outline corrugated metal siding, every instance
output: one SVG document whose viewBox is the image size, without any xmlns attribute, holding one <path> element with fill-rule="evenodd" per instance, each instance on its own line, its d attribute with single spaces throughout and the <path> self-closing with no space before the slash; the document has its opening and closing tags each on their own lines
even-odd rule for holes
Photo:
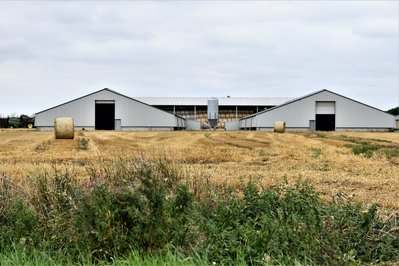
<svg viewBox="0 0 399 266">
<path fill-rule="evenodd" d="M 254 116 L 252 117 L 251 117 L 244 119 L 240 120 L 238 124 L 240 128 L 252 128 L 257 127 L 256 119 L 258 119 Z"/>
<path fill-rule="evenodd" d="M 275 121 L 285 121 L 288 128 L 309 128 L 309 120 L 315 120 L 316 108 L 316 101 L 332 101 L 336 103 L 336 128 L 349 128 L 353 129 L 360 128 L 395 128 L 394 117 L 381 111 L 365 105 L 327 91 L 321 91 L 321 92 L 306 98 L 298 100 L 263 113 L 258 114 L 255 119 L 251 117 L 241 120 L 239 125 L 242 127 L 248 127 L 248 124 L 252 124 L 252 127 L 265 128 L 272 128 Z"/>
<path fill-rule="evenodd" d="M 320 102 L 316 102 L 316 114 L 335 114 L 335 102 L 322 102 L 318 101 Z"/>
<path fill-rule="evenodd" d="M 176 116 L 120 95 L 107 90 L 103 90 L 98 92 L 65 104 L 37 114 L 35 118 L 35 125 L 38 127 L 52 127 L 56 117 L 73 117 L 75 122 L 75 127 L 95 127 L 95 100 L 115 100 L 115 119 L 121 119 L 122 128 L 125 127 L 179 127 L 179 124 L 184 126 L 184 121 Z"/>
<path fill-rule="evenodd" d="M 188 130 L 200 130 L 201 128 L 201 123 L 197 121 L 191 120 L 186 120 L 185 123 L 185 129 Z"/>
<path fill-rule="evenodd" d="M 233 121 L 225 122 L 224 126 L 225 130 L 239 130 L 239 125 L 240 121 L 236 120 L 238 121 Z"/>
</svg>

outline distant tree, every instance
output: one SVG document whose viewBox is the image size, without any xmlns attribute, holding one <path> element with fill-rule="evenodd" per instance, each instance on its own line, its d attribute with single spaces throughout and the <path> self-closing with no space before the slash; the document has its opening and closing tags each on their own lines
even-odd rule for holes
<svg viewBox="0 0 399 266">
<path fill-rule="evenodd" d="M 399 106 L 395 108 L 393 108 L 387 111 L 387 113 L 389 113 L 396 116 L 399 115 Z"/>
<path fill-rule="evenodd" d="M 8 118 L 0 118 L 0 128 L 7 128 L 8 126 Z"/>
</svg>

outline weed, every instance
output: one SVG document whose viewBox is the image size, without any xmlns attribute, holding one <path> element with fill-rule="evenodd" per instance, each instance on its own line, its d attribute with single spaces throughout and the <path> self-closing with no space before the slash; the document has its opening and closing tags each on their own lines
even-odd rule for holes
<svg viewBox="0 0 399 266">
<path fill-rule="evenodd" d="M 83 138 L 79 140 L 79 144 L 78 146 L 80 150 L 88 150 L 89 146 L 89 139 Z"/>
<path fill-rule="evenodd" d="M 331 169 L 328 162 L 324 161 L 321 166 L 319 170 L 322 171 L 329 171 Z"/>
<path fill-rule="evenodd" d="M 353 153 L 356 155 L 360 155 L 359 154 L 363 155 L 367 158 L 371 158 L 373 155 L 375 150 L 376 151 L 378 150 L 382 147 L 380 146 L 374 145 L 366 143 L 362 143 L 358 145 L 347 145 L 347 147 L 351 148 Z"/>
<path fill-rule="evenodd" d="M 316 159 L 320 157 L 322 154 L 322 150 L 319 148 L 311 148 L 312 156 L 312 157 Z"/>
<path fill-rule="evenodd" d="M 13 243 L 13 241 L 17 242 L 22 245 L 28 245 L 33 243 L 36 239 L 35 231 L 38 230 L 39 222 L 39 218 L 35 211 L 30 208 L 22 199 L 15 199 L 5 210 L 1 215 L 0 234 L 0 247 L 10 247 Z"/>
<path fill-rule="evenodd" d="M 210 132 L 205 132 L 204 134 L 205 138 L 211 138 L 212 133 Z"/>
<path fill-rule="evenodd" d="M 267 157 L 268 155 L 268 153 L 262 150 L 258 150 L 257 152 L 259 156 L 263 157 Z"/>
<path fill-rule="evenodd" d="M 394 143 L 392 141 L 381 139 L 372 138 L 370 139 L 369 140 L 377 142 L 388 143 Z"/>
</svg>

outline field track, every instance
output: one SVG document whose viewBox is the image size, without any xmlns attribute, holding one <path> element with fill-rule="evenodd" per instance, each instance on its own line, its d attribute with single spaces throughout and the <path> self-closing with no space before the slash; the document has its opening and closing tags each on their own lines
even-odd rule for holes
<svg viewBox="0 0 399 266">
<path fill-rule="evenodd" d="M 399 210 L 399 133 L 361 133 L 357 132 L 307 133 L 291 133 L 279 134 L 249 131 L 233 132 L 218 131 L 214 132 L 117 132 L 113 131 L 75 132 L 75 140 L 55 140 L 52 132 L 38 132 L 34 130 L 7 130 L 0 130 L 0 173 L 23 185 L 24 178 L 33 177 L 46 171 L 51 171 L 54 167 L 72 170 L 80 177 L 86 178 L 86 166 L 90 163 L 97 163 L 99 157 L 109 160 L 118 156 L 128 157 L 143 156 L 153 159 L 164 157 L 171 160 L 192 178 L 207 178 L 213 183 L 226 182 L 239 186 L 242 179 L 251 177 L 265 187 L 287 180 L 290 184 L 299 178 L 309 180 L 326 199 L 351 199 L 369 204 L 377 204 L 388 209 Z M 79 143 L 82 138 L 89 139 L 88 150 L 79 149 Z"/>
</svg>

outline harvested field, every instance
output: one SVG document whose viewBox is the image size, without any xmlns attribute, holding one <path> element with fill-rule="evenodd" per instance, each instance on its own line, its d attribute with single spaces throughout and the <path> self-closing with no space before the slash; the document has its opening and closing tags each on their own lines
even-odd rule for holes
<svg viewBox="0 0 399 266">
<path fill-rule="evenodd" d="M 223 131 L 209 132 L 205 131 L 195 132 L 144 132 L 88 131 L 76 132 L 74 140 L 54 140 L 54 132 L 38 132 L 34 130 L 1 130 L 0 135 L 0 174 L 10 177 L 22 185 L 25 178 L 35 176 L 46 171 L 53 171 L 54 167 L 61 169 L 67 168 L 83 178 L 87 177 L 86 166 L 90 164 L 100 164 L 98 157 L 105 160 L 120 156 L 144 156 L 153 159 L 162 156 L 172 161 L 194 179 L 206 178 L 213 183 L 227 182 L 234 185 L 239 186 L 242 179 L 251 177 L 265 187 L 281 182 L 292 182 L 298 179 L 309 180 L 326 199 L 351 199 L 369 204 L 377 204 L 387 209 L 399 209 L 399 133 L 393 133 L 327 132 L 277 134 L 269 132 L 227 132 Z M 82 139 L 90 140 L 82 149 Z"/>
</svg>

